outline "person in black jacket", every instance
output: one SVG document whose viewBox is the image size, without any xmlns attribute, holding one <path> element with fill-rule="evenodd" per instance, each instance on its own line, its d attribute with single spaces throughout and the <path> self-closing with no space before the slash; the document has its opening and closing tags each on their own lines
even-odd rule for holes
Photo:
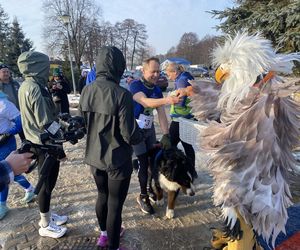
<svg viewBox="0 0 300 250">
<path fill-rule="evenodd" d="M 132 155 L 133 151 L 131 145 L 140 143 L 143 138 L 142 133 L 137 124 L 134 117 L 134 109 L 132 96 L 130 92 L 119 85 L 121 77 L 125 69 L 125 60 L 121 51 L 115 47 L 102 47 L 99 52 L 96 63 L 97 67 L 97 71 L 96 80 L 90 85 L 85 86 L 81 94 L 79 105 L 79 109 L 86 122 L 87 132 L 87 137 L 85 157 L 85 163 L 91 166 L 91 171 L 94 177 L 98 191 L 98 198 L 96 204 L 96 212 L 101 232 L 97 244 L 100 248 L 108 246 L 108 249 L 119 249 L 120 235 L 124 231 L 121 228 L 122 221 L 121 216 L 123 205 L 126 198 L 133 169 L 132 164 Z"/>
<path fill-rule="evenodd" d="M 58 112 L 65 113 L 69 113 L 69 106 L 68 95 L 71 91 L 71 89 L 69 85 L 69 81 L 65 78 L 59 70 L 60 69 L 55 69 L 53 73 L 53 77 L 51 81 L 50 81 L 48 85 L 49 89 L 52 94 L 53 100 L 57 109 Z"/>
</svg>

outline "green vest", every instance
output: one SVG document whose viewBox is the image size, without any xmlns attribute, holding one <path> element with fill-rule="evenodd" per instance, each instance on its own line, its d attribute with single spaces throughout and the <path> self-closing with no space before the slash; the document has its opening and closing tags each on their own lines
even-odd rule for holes
<svg viewBox="0 0 300 250">
<path fill-rule="evenodd" d="M 173 120 L 174 120 L 179 117 L 183 117 L 189 119 L 193 117 L 191 113 L 191 107 L 188 106 L 188 104 L 192 101 L 188 98 L 185 98 L 187 99 L 182 102 L 184 103 L 180 103 L 171 105 L 170 111 L 170 115 L 172 119 Z"/>
</svg>

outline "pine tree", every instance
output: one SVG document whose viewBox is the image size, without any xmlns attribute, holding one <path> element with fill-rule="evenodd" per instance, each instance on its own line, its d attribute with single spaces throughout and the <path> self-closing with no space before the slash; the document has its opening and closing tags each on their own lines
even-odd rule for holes
<svg viewBox="0 0 300 250">
<path fill-rule="evenodd" d="M 7 54 L 6 55 L 7 49 L 7 44 L 9 29 L 8 19 L 8 15 L 6 14 L 0 4 L 0 61 L 1 63 L 5 63 L 6 62 Z"/>
<path fill-rule="evenodd" d="M 24 34 L 18 22 L 17 18 L 15 18 L 10 29 L 9 41 L 8 42 L 9 47 L 7 53 L 7 63 L 10 67 L 10 68 L 15 74 L 19 74 L 19 71 L 17 65 L 17 60 L 19 56 L 22 52 L 30 50 L 32 47 L 32 42 L 28 39 L 26 39 Z"/>
<path fill-rule="evenodd" d="M 217 28 L 228 34 L 233 34 L 234 32 L 246 29 L 250 32 L 261 32 L 264 36 L 272 41 L 274 46 L 277 47 L 280 52 L 293 52 L 300 51 L 300 0 L 263 0 L 259 1 L 247 0 L 236 1 L 237 6 L 232 8 L 228 8 L 222 11 L 214 10 L 210 11 L 211 14 L 218 19 L 224 20 Z"/>
</svg>

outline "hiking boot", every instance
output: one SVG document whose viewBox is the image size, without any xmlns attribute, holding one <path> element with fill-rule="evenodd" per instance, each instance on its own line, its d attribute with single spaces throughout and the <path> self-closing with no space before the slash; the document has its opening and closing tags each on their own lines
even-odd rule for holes
<svg viewBox="0 0 300 250">
<path fill-rule="evenodd" d="M 66 232 L 67 230 L 67 228 L 60 226 L 56 225 L 54 221 L 50 221 L 50 222 L 47 227 L 40 227 L 39 231 L 39 235 L 43 237 L 58 238 L 62 237 Z"/>
<path fill-rule="evenodd" d="M 51 217 L 50 219 L 55 225 L 60 226 L 64 224 L 68 221 L 68 216 L 63 215 L 61 216 L 57 214 L 53 213 L 51 213 Z M 41 228 L 42 226 L 41 221 L 40 220 L 39 225 Z"/>
<path fill-rule="evenodd" d="M 137 197 L 137 201 L 142 212 L 146 213 L 147 214 L 153 214 L 154 212 L 154 210 L 150 202 L 149 197 L 148 195 L 140 195 Z"/>
<path fill-rule="evenodd" d="M 108 243 L 108 237 L 100 234 L 100 235 L 97 241 L 97 246 L 103 247 L 107 247 Z M 120 232 L 120 239 L 124 234 L 125 230 L 124 227 L 121 227 Z"/>
<path fill-rule="evenodd" d="M 30 203 L 35 198 L 36 194 L 35 195 L 34 191 L 29 191 L 31 192 L 26 192 L 24 197 L 21 201 L 24 203 Z"/>
<path fill-rule="evenodd" d="M 0 205 L 0 220 L 4 218 L 8 212 L 9 209 L 8 208 L 6 205 Z"/>
</svg>

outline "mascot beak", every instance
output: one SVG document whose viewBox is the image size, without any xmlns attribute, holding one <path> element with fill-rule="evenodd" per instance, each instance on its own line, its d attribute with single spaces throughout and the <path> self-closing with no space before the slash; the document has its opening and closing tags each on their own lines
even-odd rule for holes
<svg viewBox="0 0 300 250">
<path fill-rule="evenodd" d="M 215 73 L 215 79 L 218 84 L 221 84 L 228 78 L 229 74 L 229 73 L 225 71 L 220 67 L 218 67 Z"/>
</svg>

